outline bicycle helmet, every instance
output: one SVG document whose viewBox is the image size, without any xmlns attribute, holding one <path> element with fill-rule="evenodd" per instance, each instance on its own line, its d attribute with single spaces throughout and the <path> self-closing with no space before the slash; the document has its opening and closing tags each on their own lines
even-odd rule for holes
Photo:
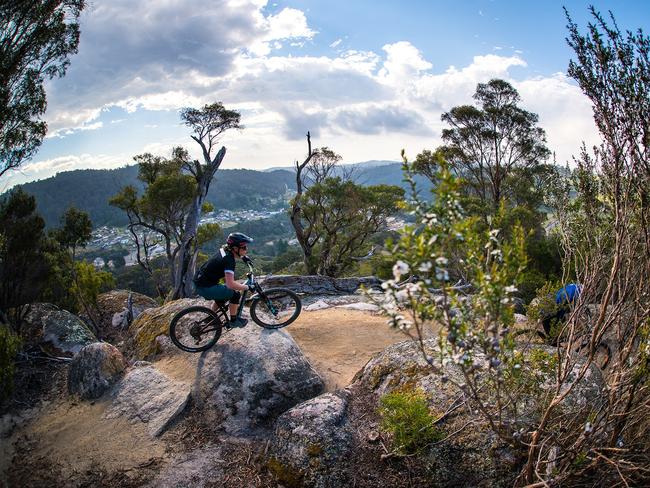
<svg viewBox="0 0 650 488">
<path fill-rule="evenodd" d="M 238 247 L 242 244 L 252 243 L 254 239 L 242 233 L 237 232 L 233 233 L 230 233 L 227 238 L 226 244 L 230 247 Z"/>
</svg>

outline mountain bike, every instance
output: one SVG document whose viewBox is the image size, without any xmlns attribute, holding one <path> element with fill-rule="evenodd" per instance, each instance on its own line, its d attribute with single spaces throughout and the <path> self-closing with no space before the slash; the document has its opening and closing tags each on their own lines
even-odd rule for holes
<svg viewBox="0 0 650 488">
<path fill-rule="evenodd" d="M 205 306 L 190 306 L 177 313 L 171 320 L 169 331 L 170 338 L 175 345 L 182 350 L 189 352 L 200 352 L 211 348 L 219 339 L 222 333 L 223 329 L 230 330 L 229 323 L 228 303 L 224 301 L 217 301 L 217 312 Z M 277 329 L 287 326 L 296 320 L 301 311 L 302 305 L 299 296 L 291 290 L 283 288 L 272 288 L 264 290 L 255 279 L 252 260 L 246 257 L 244 261 L 249 267 L 245 284 L 253 291 L 249 311 L 251 319 L 258 325 L 266 329 Z M 244 309 L 249 291 L 244 291 L 239 302 L 236 318 L 240 318 Z"/>
</svg>

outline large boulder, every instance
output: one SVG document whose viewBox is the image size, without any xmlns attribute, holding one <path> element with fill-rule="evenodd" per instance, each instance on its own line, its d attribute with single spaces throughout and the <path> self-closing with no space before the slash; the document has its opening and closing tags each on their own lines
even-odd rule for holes
<svg viewBox="0 0 650 488">
<path fill-rule="evenodd" d="M 183 299 L 170 302 L 160 307 L 146 309 L 135 319 L 130 328 L 133 339 L 134 350 L 136 358 L 143 359 L 160 352 L 160 341 L 155 340 L 160 336 L 167 336 L 169 332 L 169 325 L 174 315 L 183 309 L 195 305 L 200 305 L 210 307 L 212 302 L 199 299 Z"/>
<path fill-rule="evenodd" d="M 270 427 L 272 423 L 279 415 L 295 405 L 320 394 L 324 386 L 323 381 L 309 363 L 291 336 L 282 330 L 266 330 L 250 324 L 244 328 L 225 333 L 214 347 L 202 355 L 198 363 L 193 395 L 197 405 L 212 425 L 219 425 L 229 434 L 243 434 Z"/>
<path fill-rule="evenodd" d="M 270 456 L 268 467 L 280 482 L 289 486 L 299 481 L 307 486 L 322 488 L 333 486 L 344 486 L 346 482 L 345 472 L 339 468 L 349 455 L 352 445 L 352 435 L 349 425 L 347 413 L 348 400 L 346 391 L 335 393 L 327 393 L 297 405 L 283 414 L 277 419 L 269 451 Z"/>
<path fill-rule="evenodd" d="M 372 358 L 354 378 L 351 389 L 357 393 L 362 392 L 378 401 L 384 394 L 405 389 L 418 389 L 424 391 L 432 410 L 440 414 L 451 409 L 455 412 L 438 425 L 445 433 L 456 433 L 447 439 L 430 446 L 422 456 L 434 475 L 439 486 L 511 486 L 520 466 L 518 455 L 493 432 L 486 421 L 478 413 L 466 408 L 452 409 L 462 395 L 454 384 L 461 384 L 465 382 L 459 367 L 452 362 L 446 365 L 444 372 L 445 378 L 433 372 L 415 342 L 409 341 L 393 345 Z M 596 408 L 604 401 L 602 394 L 603 380 L 598 368 L 592 364 L 582 381 L 568 395 L 563 403 L 573 411 L 575 407 L 587 409 Z M 528 418 L 536 418 L 545 393 L 551 393 L 554 388 L 552 367 L 534 374 L 535 384 L 528 389 L 521 388 L 518 421 L 524 421 Z M 525 356 L 553 360 L 555 349 L 547 346 L 535 345 L 522 352 Z M 427 339 L 424 344 L 428 354 L 434 357 L 437 350 L 436 339 Z M 569 374 L 569 379 L 577 375 L 584 362 L 579 361 Z M 357 438 L 364 435 L 357 432 Z"/>
<path fill-rule="evenodd" d="M 56 356 L 72 357 L 80 351 L 86 345 L 97 342 L 96 336 L 82 320 L 71 313 L 52 304 L 44 303 L 32 304 L 24 320 L 23 333 L 27 340 L 27 346 L 39 346 L 47 353 Z"/>
<path fill-rule="evenodd" d="M 173 380 L 150 364 L 143 364 L 129 370 L 112 391 L 112 403 L 105 413 L 105 418 L 124 418 L 132 422 L 144 422 L 151 437 L 159 436 L 186 407 L 190 397 L 191 385 Z"/>
<path fill-rule="evenodd" d="M 313 275 L 304 276 L 290 275 L 272 275 L 260 280 L 265 288 L 273 288 L 278 287 L 287 288 L 297 293 L 303 293 L 309 295 L 330 295 L 351 294 L 363 287 L 369 288 L 381 286 L 382 281 L 374 276 L 363 277 L 335 278 L 325 276 Z"/>
<path fill-rule="evenodd" d="M 127 290 L 113 290 L 108 292 L 98 295 L 97 300 L 98 317 L 96 317 L 96 322 L 99 329 L 99 334 L 104 338 L 111 339 L 119 336 L 120 330 L 127 328 L 129 317 L 131 322 L 137 318 L 144 310 L 160 306 L 155 300 L 145 295 Z M 127 317 L 128 313 L 129 300 L 131 302 L 130 311 L 131 316 Z"/>
<path fill-rule="evenodd" d="M 119 378 L 127 366 L 127 362 L 119 351 L 109 343 L 96 342 L 85 346 L 72 360 L 68 373 L 68 389 L 70 393 L 78 395 L 83 399 L 94 399 L 103 395 Z"/>
</svg>

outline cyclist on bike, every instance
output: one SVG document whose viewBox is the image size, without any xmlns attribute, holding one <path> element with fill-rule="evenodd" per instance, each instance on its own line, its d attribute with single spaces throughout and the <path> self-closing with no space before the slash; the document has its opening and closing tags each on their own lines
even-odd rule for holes
<svg viewBox="0 0 650 488">
<path fill-rule="evenodd" d="M 566 315 L 570 310 L 572 305 L 576 302 L 580 295 L 582 286 L 571 283 L 558 290 L 555 295 L 555 301 L 557 306 L 554 313 L 546 315 L 542 320 L 542 324 L 547 337 L 549 337 L 551 332 L 551 328 L 554 323 L 559 323 L 563 321 Z"/>
<path fill-rule="evenodd" d="M 226 327 L 243 327 L 248 323 L 246 319 L 236 317 L 238 305 L 241 297 L 240 291 L 248 290 L 249 286 L 235 282 L 235 264 L 236 258 L 244 259 L 247 255 L 248 245 L 254 240 L 242 233 L 236 232 L 228 235 L 225 245 L 212 257 L 197 270 L 193 280 L 197 294 L 208 300 L 221 301 L 229 301 L 230 322 Z M 217 304 L 213 303 L 212 308 L 215 312 L 219 312 Z M 223 278 L 226 285 L 220 283 Z"/>
</svg>

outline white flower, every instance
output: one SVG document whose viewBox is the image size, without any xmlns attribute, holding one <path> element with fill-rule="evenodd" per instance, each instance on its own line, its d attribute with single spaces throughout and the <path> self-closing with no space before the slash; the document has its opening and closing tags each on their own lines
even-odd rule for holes
<svg viewBox="0 0 650 488">
<path fill-rule="evenodd" d="M 436 259 L 436 264 L 439 266 L 445 266 L 448 264 L 448 260 L 446 257 L 442 256 L 441 256 Z"/>
<path fill-rule="evenodd" d="M 510 285 L 506 287 L 505 290 L 506 293 L 515 293 L 518 291 L 517 287 L 513 285 Z"/>
<path fill-rule="evenodd" d="M 500 229 L 494 229 L 489 232 L 489 236 L 492 238 L 496 238 L 500 232 Z"/>
<path fill-rule="evenodd" d="M 393 267 L 393 274 L 396 280 L 399 280 L 402 275 L 408 273 L 409 271 L 409 265 L 406 263 L 400 260 L 399 259 Z"/>
<path fill-rule="evenodd" d="M 502 251 L 499 249 L 495 249 L 490 252 L 490 255 L 496 258 L 502 258 Z"/>
<path fill-rule="evenodd" d="M 449 280 L 449 276 L 448 271 L 444 268 L 436 267 L 436 278 L 440 281 L 447 281 Z"/>
<path fill-rule="evenodd" d="M 423 272 L 428 272 L 431 270 L 433 265 L 432 264 L 430 261 L 426 261 L 428 262 L 421 263 L 419 267 L 418 266 L 418 271 Z"/>
</svg>

